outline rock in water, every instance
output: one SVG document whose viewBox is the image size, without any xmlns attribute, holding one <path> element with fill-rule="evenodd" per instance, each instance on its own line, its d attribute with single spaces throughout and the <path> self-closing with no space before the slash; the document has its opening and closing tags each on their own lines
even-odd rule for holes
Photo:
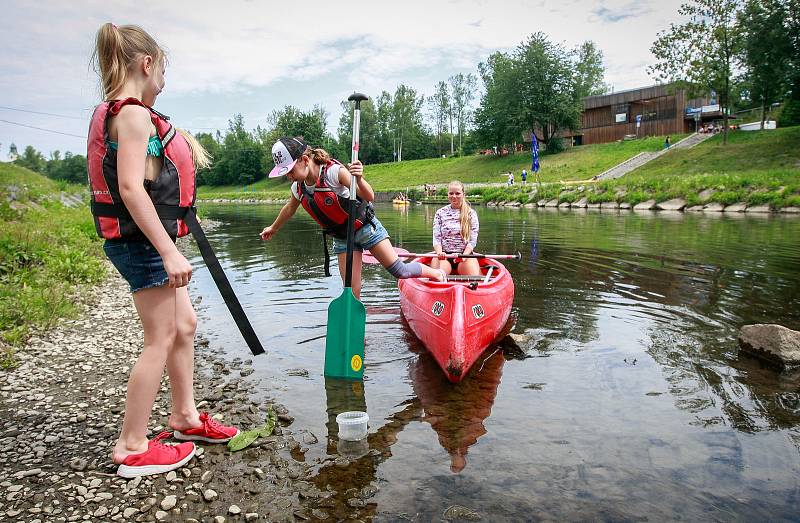
<svg viewBox="0 0 800 523">
<path fill-rule="evenodd" d="M 777 324 L 755 324 L 742 327 L 739 334 L 738 341 L 741 349 L 755 356 L 777 365 L 782 368 L 789 366 L 800 365 L 800 332 L 792 330 Z"/>
</svg>

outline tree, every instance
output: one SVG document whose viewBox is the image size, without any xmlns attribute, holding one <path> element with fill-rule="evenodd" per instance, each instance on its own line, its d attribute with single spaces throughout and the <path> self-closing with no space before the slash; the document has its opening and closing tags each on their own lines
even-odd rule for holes
<svg viewBox="0 0 800 523">
<path fill-rule="evenodd" d="M 480 104 L 475 114 L 475 139 L 484 146 L 490 146 L 506 144 L 513 142 L 521 131 L 516 118 L 516 106 L 518 99 L 516 88 L 517 81 L 514 60 L 511 56 L 501 52 L 496 52 L 489 56 L 486 62 L 479 64 L 478 68 L 485 87 Z"/>
<path fill-rule="evenodd" d="M 462 72 L 453 76 L 448 79 L 450 86 L 450 114 L 455 116 L 457 124 L 457 129 L 459 137 L 459 150 L 461 151 L 463 143 L 463 134 L 469 111 L 469 106 L 474 98 L 476 87 L 476 77 L 471 73 L 465 76 Z M 451 154 L 453 153 L 452 148 L 452 137 L 451 140 Z M 452 134 L 452 117 L 451 119 L 451 136 Z"/>
<path fill-rule="evenodd" d="M 576 60 L 575 71 L 575 94 L 578 100 L 583 100 L 585 97 L 606 94 L 608 91 L 608 87 L 604 82 L 604 75 L 603 54 L 592 41 L 586 41 L 573 51 Z"/>
<path fill-rule="evenodd" d="M 671 24 L 669 30 L 660 33 L 650 49 L 658 61 L 648 69 L 658 80 L 673 82 L 688 87 L 693 94 L 707 94 L 711 89 L 718 94 L 724 122 L 723 144 L 727 144 L 728 116 L 730 107 L 732 76 L 737 65 L 741 41 L 741 29 L 737 23 L 738 14 L 741 8 L 741 0 L 690 0 L 679 7 L 679 14 L 689 19 L 684 24 Z"/>
<path fill-rule="evenodd" d="M 424 95 L 417 97 L 416 90 L 402 84 L 398 86 L 392 99 L 390 114 L 390 128 L 392 129 L 396 143 L 396 161 L 402 161 L 404 144 L 406 141 L 413 143 L 419 136 L 422 125 L 421 108 L 424 101 Z"/>
<path fill-rule="evenodd" d="M 561 45 L 552 43 L 543 33 L 535 33 L 516 51 L 515 86 L 519 94 L 519 103 L 517 111 L 518 129 L 534 131 L 540 130 L 542 134 L 542 141 L 547 144 L 563 130 L 579 128 L 583 101 L 576 97 L 576 78 L 574 72 L 574 56 Z"/>
<path fill-rule="evenodd" d="M 442 136 L 445 130 L 445 125 L 447 117 L 450 112 L 449 100 L 450 98 L 447 84 L 443 81 L 439 81 L 434 90 L 434 94 L 427 99 L 428 106 L 434 125 L 437 137 L 438 155 L 442 156 Z M 451 145 L 451 154 L 452 152 L 452 143 Z"/>
<path fill-rule="evenodd" d="M 28 145 L 24 150 L 22 155 L 17 158 L 14 162 L 16 164 L 42 174 L 46 174 L 46 160 L 44 156 L 32 146 Z"/>
<path fill-rule="evenodd" d="M 787 27 L 783 22 L 788 18 L 787 3 L 783 0 L 748 0 L 739 14 L 739 24 L 742 29 L 742 42 L 743 60 L 746 67 L 745 80 L 749 88 L 748 95 L 753 102 L 759 103 L 761 110 L 761 128 L 763 129 L 767 109 L 772 102 L 783 97 L 788 89 L 789 78 L 788 69 L 790 65 L 792 49 Z"/>
<path fill-rule="evenodd" d="M 378 129 L 377 114 L 374 102 L 369 99 L 362 102 L 360 106 L 360 115 L 359 160 L 366 165 L 383 162 L 381 154 L 381 143 Z M 338 146 L 335 150 L 330 152 L 342 160 L 349 159 L 351 155 L 352 141 L 353 111 L 353 103 L 348 101 L 341 101 L 342 112 L 337 133 L 338 137 Z"/>
<path fill-rule="evenodd" d="M 214 165 L 214 181 L 223 184 L 231 184 L 246 185 L 252 183 L 264 175 L 265 153 L 264 146 L 253 135 L 244 128 L 242 114 L 236 114 L 229 122 L 229 129 L 222 141 L 218 159 Z"/>
<path fill-rule="evenodd" d="M 781 113 L 781 125 L 795 125 L 800 124 L 800 0 L 786 0 L 787 10 L 787 17 L 785 21 L 788 36 L 788 40 L 791 46 L 791 56 L 789 61 L 788 76 L 787 84 L 790 86 L 788 98 Z"/>
<path fill-rule="evenodd" d="M 200 144 L 206 151 L 210 155 L 212 163 L 209 167 L 199 169 L 197 173 L 197 185 L 220 185 L 226 183 L 222 180 L 218 180 L 216 177 L 219 173 L 216 166 L 220 156 L 221 146 L 211 133 L 198 133 L 195 137 Z"/>
<path fill-rule="evenodd" d="M 509 145 L 520 139 L 525 131 L 536 132 L 542 142 L 553 148 L 562 131 L 579 128 L 582 102 L 578 94 L 577 54 L 565 49 L 562 45 L 552 43 L 544 33 L 535 33 L 519 46 L 512 55 L 504 53 L 493 53 L 486 62 L 479 65 L 479 71 L 485 85 L 485 92 L 475 116 L 475 139 L 487 146 Z M 592 68 L 588 67 L 584 85 L 595 85 L 597 76 Z M 589 53 L 589 57 L 596 57 L 596 53 Z"/>
</svg>

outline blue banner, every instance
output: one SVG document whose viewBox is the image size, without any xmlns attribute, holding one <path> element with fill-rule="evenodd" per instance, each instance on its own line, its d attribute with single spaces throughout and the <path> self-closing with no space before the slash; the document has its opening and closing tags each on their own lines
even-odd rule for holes
<svg viewBox="0 0 800 523">
<path fill-rule="evenodd" d="M 531 170 L 535 173 L 539 171 L 539 158 L 538 160 L 539 152 L 539 148 L 537 139 L 535 133 L 532 133 L 532 165 Z"/>
</svg>

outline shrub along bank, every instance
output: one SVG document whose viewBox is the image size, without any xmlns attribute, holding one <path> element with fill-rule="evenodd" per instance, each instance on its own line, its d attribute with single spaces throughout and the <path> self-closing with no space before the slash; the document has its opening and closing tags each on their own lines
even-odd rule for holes
<svg viewBox="0 0 800 523">
<path fill-rule="evenodd" d="M 9 164 L 0 164 L 0 367 L 9 368 L 15 366 L 14 347 L 23 344 L 34 331 L 51 327 L 60 319 L 74 315 L 81 285 L 93 284 L 106 275 L 106 267 L 102 260 L 102 245 L 95 232 L 93 223 L 86 204 L 68 207 L 60 202 L 61 194 L 75 194 L 84 188 L 55 182 L 24 168 Z"/>
</svg>

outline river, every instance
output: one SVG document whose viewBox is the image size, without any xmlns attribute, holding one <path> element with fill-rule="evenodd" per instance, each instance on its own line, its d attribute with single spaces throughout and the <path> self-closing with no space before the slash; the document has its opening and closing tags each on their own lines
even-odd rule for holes
<svg viewBox="0 0 800 523">
<path fill-rule="evenodd" d="M 480 207 L 479 252 L 522 253 L 521 261 L 506 262 L 516 284 L 513 332 L 529 338 L 519 352 L 507 340 L 487 350 L 462 384 L 450 385 L 401 318 L 396 281 L 378 266 L 365 267 L 362 297 L 367 310 L 365 378 L 362 383 L 337 383 L 322 377 L 328 303 L 342 292 L 335 263 L 330 278 L 324 277 L 321 236 L 316 225 L 301 210 L 271 242 L 261 242 L 257 233 L 274 219 L 281 206 L 267 205 L 203 205 L 202 216 L 219 223 L 208 235 L 268 354 L 253 359 L 257 377 L 269 384 L 265 393 L 285 404 L 296 419 L 292 430 L 308 430 L 320 440 L 295 457 L 315 465 L 317 485 L 340 491 L 330 512 L 334 518 L 429 521 L 478 514 L 486 521 L 591 520 L 797 520 L 800 494 L 800 376 L 789 373 L 780 374 L 738 353 L 737 331 L 748 323 L 778 323 L 800 330 L 800 219 L 780 216 L 537 210 Z M 199 332 L 230 359 L 251 357 L 197 253 L 190 248 L 190 260 L 196 268 L 190 293 L 202 297 Z M 422 205 L 404 209 L 379 204 L 378 215 L 393 237 L 393 243 L 415 252 L 429 249 L 434 207 Z M 368 449 L 338 447 L 332 415 L 349 407 L 369 411 L 370 423 Z M 377 491 L 362 507 L 347 505 L 357 488 Z M 334 463 L 340 452 L 354 459 L 345 468 Z"/>
</svg>

